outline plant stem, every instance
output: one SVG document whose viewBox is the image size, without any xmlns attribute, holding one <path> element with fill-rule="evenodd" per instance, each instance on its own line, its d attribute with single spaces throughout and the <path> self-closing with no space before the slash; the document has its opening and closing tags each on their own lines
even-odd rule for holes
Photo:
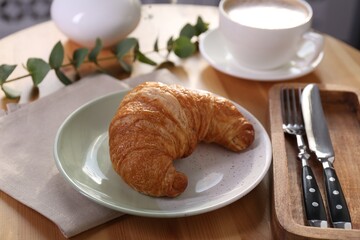
<svg viewBox="0 0 360 240">
<path fill-rule="evenodd" d="M 21 76 L 11 79 L 10 79 L 4 82 L 3 84 L 11 82 L 25 78 L 30 76 L 32 75 L 29 74 Z"/>
<path fill-rule="evenodd" d="M 29 74 L 25 74 L 27 75 L 24 75 L 11 79 L 8 80 L 3 83 L 4 84 L 15 81 L 20 80 L 24 78 L 32 76 Z M 116 58 L 115 54 L 114 56 L 110 56 L 101 58 L 98 59 L 98 63 L 99 62 L 110 60 L 116 59 Z M 63 64 L 61 67 L 67 67 L 72 66 L 72 65 L 71 61 L 70 63 Z M 83 64 L 94 63 L 92 62 L 88 60 L 87 60 L 83 62 Z M 149 54 L 155 52 L 153 51 L 147 51 L 149 52 L 144 52 L 144 54 Z M 159 51 L 164 50 L 166 50 L 166 48 L 162 48 L 164 49 L 159 49 Z"/>
<path fill-rule="evenodd" d="M 11 79 L 6 80 L 3 84 L 9 83 L 15 81 L 20 80 L 24 78 L 32 76 L 30 75 L 32 74 L 28 74 L 24 75 Z M 98 61 L 104 61 L 109 60 L 116 59 L 116 56 L 108 56 L 110 57 L 106 57 L 98 59 Z M 72 66 L 72 63 L 66 63 L 68 64 L 64 64 L 61 66 L 62 68 L 65 67 Z M 92 63 L 91 61 L 87 60 L 83 62 L 84 64 L 91 63 Z"/>
<path fill-rule="evenodd" d="M 4 84 L 15 81 L 20 80 L 24 78 L 32 76 L 30 74 L 26 74 L 12 79 L 10 79 L 2 83 Z M 115 55 L 111 56 L 109 56 L 101 58 L 100 57 L 97 61 L 99 62 L 116 59 L 118 57 Z M 164 51 L 168 49 L 164 47 L 165 48 L 160 48 L 158 51 L 159 55 L 165 59 L 169 58 L 167 57 L 169 56 L 163 56 L 159 53 L 162 51 Z M 62 65 L 61 68 L 66 67 L 68 67 L 74 65 L 70 62 Z M 144 55 L 148 54 L 156 52 L 153 50 L 149 50 L 151 51 L 143 52 Z M 92 61 L 86 60 L 82 63 L 84 64 L 93 63 Z M 125 56 L 128 57 L 130 56 Z"/>
</svg>

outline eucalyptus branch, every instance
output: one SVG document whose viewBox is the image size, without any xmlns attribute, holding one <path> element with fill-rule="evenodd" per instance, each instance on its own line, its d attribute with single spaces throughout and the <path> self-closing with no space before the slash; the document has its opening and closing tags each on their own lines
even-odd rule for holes
<svg viewBox="0 0 360 240">
<path fill-rule="evenodd" d="M 64 48 L 60 41 L 56 43 L 51 52 L 48 61 L 38 58 L 29 58 L 24 68 L 27 70 L 28 74 L 10 79 L 9 78 L 17 66 L 15 65 L 4 64 L 0 65 L 0 87 L 7 98 L 19 98 L 21 93 L 5 85 L 11 82 L 20 80 L 29 77 L 31 77 L 34 86 L 37 87 L 44 79 L 50 70 L 54 71 L 57 77 L 65 86 L 75 82 L 63 73 L 62 69 L 66 67 L 72 67 L 76 70 L 76 75 L 80 77 L 78 70 L 82 65 L 91 63 L 96 65 L 99 70 L 106 72 L 106 70 L 98 63 L 109 60 L 116 60 L 124 71 L 131 73 L 132 69 L 132 64 L 136 61 L 154 66 L 160 67 L 167 63 L 173 64 L 169 59 L 170 54 L 173 53 L 180 58 L 186 58 L 192 56 L 197 50 L 197 46 L 198 36 L 202 33 L 208 30 L 208 24 L 203 21 L 199 16 L 195 25 L 187 24 L 181 30 L 177 38 L 170 37 L 167 43 L 166 47 L 159 49 L 157 38 L 152 51 L 144 52 L 140 51 L 139 41 L 135 38 L 127 38 L 119 42 L 112 50 L 113 55 L 99 58 L 99 54 L 103 48 L 101 40 L 97 39 L 94 47 L 90 50 L 86 48 L 79 48 L 74 51 L 69 63 L 64 64 Z M 166 56 L 162 56 L 166 61 L 158 63 L 149 58 L 147 55 L 154 52 L 160 55 L 160 51 L 167 51 Z M 130 55 L 133 58 L 129 59 Z"/>
</svg>

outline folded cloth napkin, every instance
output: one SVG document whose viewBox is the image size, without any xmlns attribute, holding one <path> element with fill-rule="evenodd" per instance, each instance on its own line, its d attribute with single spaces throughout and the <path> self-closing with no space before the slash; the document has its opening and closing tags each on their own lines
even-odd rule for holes
<svg viewBox="0 0 360 240">
<path fill-rule="evenodd" d="M 168 70 L 162 70 L 146 75 L 120 81 L 106 75 L 95 75 L 84 79 L 36 101 L 13 108 L 14 110 L 0 116 L 0 131 L 1 135 L 0 154 L 0 189 L 7 194 L 40 213 L 55 223 L 66 237 L 70 237 L 122 215 L 123 213 L 106 208 L 90 200 L 75 190 L 63 177 L 57 170 L 53 156 L 53 148 L 56 132 L 67 116 L 80 106 L 93 99 L 106 94 L 135 86 L 144 81 L 158 81 L 168 83 L 180 83 Z"/>
</svg>

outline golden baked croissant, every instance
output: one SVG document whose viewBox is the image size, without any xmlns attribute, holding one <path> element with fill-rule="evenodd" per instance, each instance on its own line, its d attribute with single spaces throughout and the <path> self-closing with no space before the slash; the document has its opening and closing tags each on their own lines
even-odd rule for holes
<svg viewBox="0 0 360 240">
<path fill-rule="evenodd" d="M 194 150 L 198 142 L 203 141 L 217 143 L 233 151 L 240 151 L 248 147 L 254 140 L 254 128 L 243 116 L 230 101 L 213 95 L 209 93 L 189 90 L 177 85 L 167 85 L 155 82 L 146 82 L 136 87 L 124 97 L 109 127 L 109 140 L 110 156 L 113 167 L 126 183 L 139 192 L 152 196 L 162 196 L 175 197 L 186 189 L 188 180 L 185 174 L 176 171 L 171 161 L 190 155 Z"/>
</svg>

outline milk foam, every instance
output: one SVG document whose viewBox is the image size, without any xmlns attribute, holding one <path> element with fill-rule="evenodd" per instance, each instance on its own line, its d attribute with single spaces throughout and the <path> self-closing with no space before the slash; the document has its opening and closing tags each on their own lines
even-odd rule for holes
<svg viewBox="0 0 360 240">
<path fill-rule="evenodd" d="M 244 4 L 240 5 L 234 6 L 228 10 L 228 14 L 231 19 L 243 25 L 251 27 L 269 29 L 279 29 L 290 28 L 301 24 L 305 22 L 307 18 L 308 14 L 303 9 L 285 5 L 275 4 Z"/>
</svg>

